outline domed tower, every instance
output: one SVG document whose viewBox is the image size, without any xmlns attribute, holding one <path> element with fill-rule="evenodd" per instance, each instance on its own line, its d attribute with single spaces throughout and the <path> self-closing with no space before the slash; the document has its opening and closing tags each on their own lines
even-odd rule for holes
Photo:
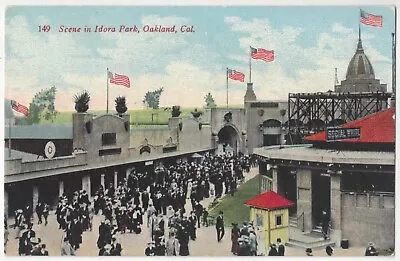
<svg viewBox="0 0 400 261">
<path fill-rule="evenodd" d="M 357 47 L 356 51 L 349 63 L 346 75 L 346 79 L 342 81 L 340 85 L 335 85 L 335 92 L 374 92 L 378 91 L 383 92 L 387 92 L 387 84 L 380 84 L 380 80 L 375 78 L 375 73 L 372 65 L 370 61 L 365 53 L 362 44 L 361 33 L 359 28 L 359 35 Z"/>
<path fill-rule="evenodd" d="M 346 76 L 346 80 L 355 79 L 375 79 L 375 75 L 373 67 L 370 61 L 364 52 L 360 35 L 359 36 L 358 43 L 356 52 L 353 56 L 348 66 Z"/>
</svg>

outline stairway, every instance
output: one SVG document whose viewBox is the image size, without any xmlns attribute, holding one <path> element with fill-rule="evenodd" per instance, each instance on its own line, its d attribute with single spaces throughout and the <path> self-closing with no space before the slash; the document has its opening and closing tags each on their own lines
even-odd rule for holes
<svg viewBox="0 0 400 261">
<path fill-rule="evenodd" d="M 285 244 L 290 247 L 295 247 L 304 249 L 308 248 L 317 249 L 322 249 L 329 245 L 330 246 L 335 246 L 335 243 L 330 239 L 324 240 L 323 235 L 320 228 L 317 227 L 310 232 L 308 233 L 304 233 L 299 229 L 294 228 L 290 226 L 289 229 L 289 241 Z"/>
<path fill-rule="evenodd" d="M 295 228 L 297 228 L 298 223 L 297 218 L 296 216 L 290 216 L 289 219 L 289 226 Z"/>
</svg>

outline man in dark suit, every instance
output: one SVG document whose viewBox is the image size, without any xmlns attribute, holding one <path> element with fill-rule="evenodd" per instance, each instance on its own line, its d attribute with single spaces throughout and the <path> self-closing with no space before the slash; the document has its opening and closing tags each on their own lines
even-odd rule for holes
<svg viewBox="0 0 400 261">
<path fill-rule="evenodd" d="M 281 243 L 281 239 L 279 238 L 277 239 L 278 251 L 278 256 L 284 256 L 285 250 L 285 246 Z"/>
<path fill-rule="evenodd" d="M 220 242 L 224 236 L 225 233 L 224 228 L 223 212 L 221 210 L 219 214 L 219 215 L 216 220 L 216 225 L 217 237 L 217 241 Z"/>
<path fill-rule="evenodd" d="M 42 244 L 40 249 L 41 253 L 41 256 L 49 256 L 48 250 L 46 248 L 46 244 Z"/>
<path fill-rule="evenodd" d="M 31 238 L 35 238 L 36 236 L 35 230 L 34 232 L 32 228 L 33 226 L 33 225 L 31 222 L 28 226 L 28 230 L 23 233 L 22 236 L 24 238 L 28 241 L 30 241 Z"/>
<path fill-rule="evenodd" d="M 144 211 L 146 211 L 149 205 L 149 195 L 146 189 L 141 195 L 142 202 Z"/>
<path fill-rule="evenodd" d="M 77 250 L 82 242 L 82 238 L 83 228 L 81 223 L 76 216 L 74 219 L 69 225 L 67 229 L 67 236 L 69 237 L 70 241 L 70 243 L 75 250 Z"/>
</svg>

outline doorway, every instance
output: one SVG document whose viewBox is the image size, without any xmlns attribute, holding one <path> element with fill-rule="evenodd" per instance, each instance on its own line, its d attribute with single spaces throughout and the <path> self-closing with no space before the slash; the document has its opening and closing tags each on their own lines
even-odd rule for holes
<svg viewBox="0 0 400 261">
<path fill-rule="evenodd" d="M 281 135 L 279 133 L 278 135 L 274 134 L 264 134 L 263 137 L 263 146 L 267 146 L 278 145 L 280 144 L 280 139 Z"/>
<path fill-rule="evenodd" d="M 233 127 L 229 125 L 225 125 L 218 133 L 218 142 L 219 144 L 223 144 L 223 151 L 229 153 L 231 153 L 235 155 L 238 153 L 239 149 L 239 137 L 237 132 L 234 127 Z"/>
<path fill-rule="evenodd" d="M 296 215 L 297 213 L 297 172 L 295 168 L 285 167 L 278 167 L 278 194 L 282 195 L 283 196 L 287 199 L 295 203 L 292 207 L 289 208 L 289 215 Z"/>
<path fill-rule="evenodd" d="M 330 175 L 323 171 L 319 170 L 320 171 L 312 171 L 312 207 L 313 227 L 320 226 L 322 225 L 322 211 L 325 210 L 330 218 L 331 212 L 331 190 Z"/>
</svg>

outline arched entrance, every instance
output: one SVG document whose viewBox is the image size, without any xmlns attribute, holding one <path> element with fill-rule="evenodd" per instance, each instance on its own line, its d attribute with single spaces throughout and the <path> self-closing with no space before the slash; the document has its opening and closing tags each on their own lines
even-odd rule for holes
<svg viewBox="0 0 400 261">
<path fill-rule="evenodd" d="M 224 125 L 226 126 L 222 127 L 218 133 L 218 136 L 219 152 L 230 152 L 234 154 L 237 154 L 240 149 L 240 138 L 236 129 L 231 125 Z"/>
<path fill-rule="evenodd" d="M 263 129 L 263 146 L 266 146 L 277 145 L 281 144 L 281 132 L 282 134 L 281 126 L 281 122 L 275 119 L 269 119 L 264 121 L 262 125 Z"/>
</svg>

